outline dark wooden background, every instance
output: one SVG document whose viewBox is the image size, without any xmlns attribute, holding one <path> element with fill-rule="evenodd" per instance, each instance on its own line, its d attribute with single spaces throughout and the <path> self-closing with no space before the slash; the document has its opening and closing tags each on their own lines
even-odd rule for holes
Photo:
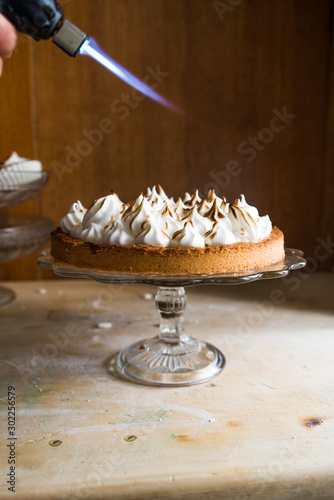
<svg viewBox="0 0 334 500">
<path fill-rule="evenodd" d="M 14 149 L 22 156 L 40 159 L 52 173 L 51 181 L 39 196 L 1 214 L 39 214 L 52 217 L 57 223 L 77 198 L 86 204 L 114 189 L 125 202 L 149 186 L 160 182 L 171 197 L 198 187 L 202 193 L 210 187 L 216 187 L 219 195 L 232 199 L 243 192 L 249 203 L 255 205 L 285 232 L 287 246 L 302 248 L 311 257 L 320 239 L 334 238 L 333 111 L 333 0 L 226 0 L 222 2 L 207 0 L 69 0 L 62 2 L 66 17 L 97 40 L 102 47 L 119 62 L 142 78 L 148 73 L 147 66 L 165 73 L 156 89 L 184 110 L 185 116 L 178 115 L 147 99 L 137 103 L 132 99 L 130 88 L 89 58 L 82 56 L 71 59 L 50 42 L 36 42 L 21 36 L 14 56 L 5 63 L 3 76 L 0 80 L 0 113 L 1 119 L 0 158 L 6 158 Z M 45 275 L 35 264 L 36 254 L 0 267 L 0 279 L 32 279 Z M 103 134 L 103 141 L 75 159 L 67 157 L 68 151 L 82 151 L 85 132 L 99 128 L 104 119 L 112 120 L 113 132 Z M 279 132 L 273 109 L 283 112 L 284 107 L 291 117 Z M 258 137 L 252 152 L 244 153 L 250 137 Z M 131 102 L 120 112 L 118 100 L 126 100 L 129 93 Z M 232 176 L 227 175 L 231 161 L 238 165 Z M 321 265 L 330 270 L 334 261 L 330 257 Z M 271 124 L 275 132 L 266 131 Z"/>
</svg>

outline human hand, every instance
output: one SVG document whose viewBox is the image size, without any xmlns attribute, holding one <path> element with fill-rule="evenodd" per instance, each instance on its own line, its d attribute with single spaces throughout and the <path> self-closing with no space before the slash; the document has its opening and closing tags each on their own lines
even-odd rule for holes
<svg viewBox="0 0 334 500">
<path fill-rule="evenodd" d="M 12 24 L 0 13 L 0 77 L 2 73 L 3 59 L 7 58 L 11 56 L 14 50 L 16 44 L 17 38 L 16 31 Z"/>
</svg>

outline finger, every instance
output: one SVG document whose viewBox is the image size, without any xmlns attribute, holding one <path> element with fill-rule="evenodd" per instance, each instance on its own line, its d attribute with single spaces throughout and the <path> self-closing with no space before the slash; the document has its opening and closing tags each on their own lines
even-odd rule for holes
<svg viewBox="0 0 334 500">
<path fill-rule="evenodd" d="M 15 47 L 17 39 L 16 31 L 12 24 L 2 15 L 0 13 L 0 57 L 6 58 L 11 56 Z"/>
<path fill-rule="evenodd" d="M 3 65 L 3 61 L 1 57 L 0 58 L 0 78 L 2 74 Z"/>
</svg>

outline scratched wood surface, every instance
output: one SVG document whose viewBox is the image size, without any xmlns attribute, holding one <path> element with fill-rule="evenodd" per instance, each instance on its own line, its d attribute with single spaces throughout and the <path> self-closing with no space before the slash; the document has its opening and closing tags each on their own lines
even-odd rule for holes
<svg viewBox="0 0 334 500">
<path fill-rule="evenodd" d="M 154 287 L 142 286 L 115 287 L 84 281 L 13 282 L 8 284 L 17 292 L 17 301 L 0 310 L 1 372 L 0 419 L 1 431 L 0 498 L 13 498 L 6 485 L 7 404 L 5 399 L 8 384 L 15 386 L 17 413 L 17 490 L 15 496 L 18 500 L 55 499 L 169 499 L 252 500 L 331 499 L 334 491 L 333 459 L 334 433 L 333 373 L 334 326 L 333 305 L 334 283 L 333 274 L 295 275 L 287 281 L 275 280 L 233 287 L 204 287 L 187 289 L 188 301 L 186 320 L 187 332 L 215 344 L 226 355 L 227 365 L 218 377 L 202 385 L 180 388 L 150 388 L 118 380 L 107 371 L 109 357 L 132 342 L 156 335 L 158 316 L 153 299 L 144 299 L 144 293 L 154 293 Z M 271 307 L 269 297 L 273 289 L 280 289 L 283 305 Z M 112 322 L 110 329 L 97 328 L 99 322 Z"/>
<path fill-rule="evenodd" d="M 264 213 L 269 213 L 274 223 L 284 230 L 288 246 L 303 248 L 312 257 L 319 237 L 326 238 L 333 232 L 334 211 L 333 198 L 333 73 L 332 0 L 256 0 L 235 2 L 224 12 L 227 3 L 208 0 L 122 0 L 72 0 L 63 4 L 66 16 L 92 36 L 118 61 L 140 77 L 148 76 L 158 91 L 183 109 L 186 116 L 179 116 L 147 99 L 141 100 L 123 83 L 93 61 L 81 56 L 72 60 L 49 42 L 21 41 L 16 54 L 5 66 L 4 76 L 0 82 L 0 105 L 1 115 L 0 156 L 5 157 L 15 148 L 23 155 L 38 157 L 53 174 L 48 187 L 34 201 L 9 211 L 36 213 L 53 217 L 57 223 L 76 198 L 87 205 L 96 197 L 107 194 L 112 187 L 126 202 L 148 186 L 160 182 L 171 196 L 198 187 L 202 193 L 214 186 L 221 195 L 233 198 L 241 192 Z M 0 266 L 0 279 L 25 279 L 40 276 L 33 257 Z M 330 270 L 333 261 L 330 257 L 320 264 Z M 285 118 L 277 118 L 285 110 Z"/>
</svg>

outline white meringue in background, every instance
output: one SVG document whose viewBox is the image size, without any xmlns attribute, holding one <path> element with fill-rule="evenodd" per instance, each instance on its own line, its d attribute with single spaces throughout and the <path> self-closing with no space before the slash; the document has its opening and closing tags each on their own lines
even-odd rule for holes
<svg viewBox="0 0 334 500">
<path fill-rule="evenodd" d="M 79 201 L 73 204 L 68 214 L 62 219 L 60 224 L 63 231 L 71 236 L 82 240 L 105 245 L 144 245 L 162 247 L 193 247 L 202 248 L 206 245 L 216 246 L 232 244 L 238 242 L 258 242 L 270 236 L 272 225 L 269 216 L 260 217 L 257 209 L 246 202 L 245 198 L 242 194 L 233 204 L 229 204 L 225 198 L 219 198 L 212 189 L 208 194 L 207 199 L 201 199 L 198 190 L 192 195 L 186 193 L 184 199 L 179 198 L 175 203 L 174 198 L 169 198 L 161 187 L 155 185 L 152 189 L 148 188 L 146 196 L 141 194 L 133 201 L 124 205 L 115 194 L 98 199 L 93 204 L 87 212 Z"/>
<path fill-rule="evenodd" d="M 0 164 L 0 183 L 2 187 L 10 188 L 10 186 L 19 185 L 31 182 L 35 182 L 41 178 L 42 166 L 41 162 L 37 160 L 31 160 L 21 157 L 14 151 L 10 157 Z"/>
</svg>

